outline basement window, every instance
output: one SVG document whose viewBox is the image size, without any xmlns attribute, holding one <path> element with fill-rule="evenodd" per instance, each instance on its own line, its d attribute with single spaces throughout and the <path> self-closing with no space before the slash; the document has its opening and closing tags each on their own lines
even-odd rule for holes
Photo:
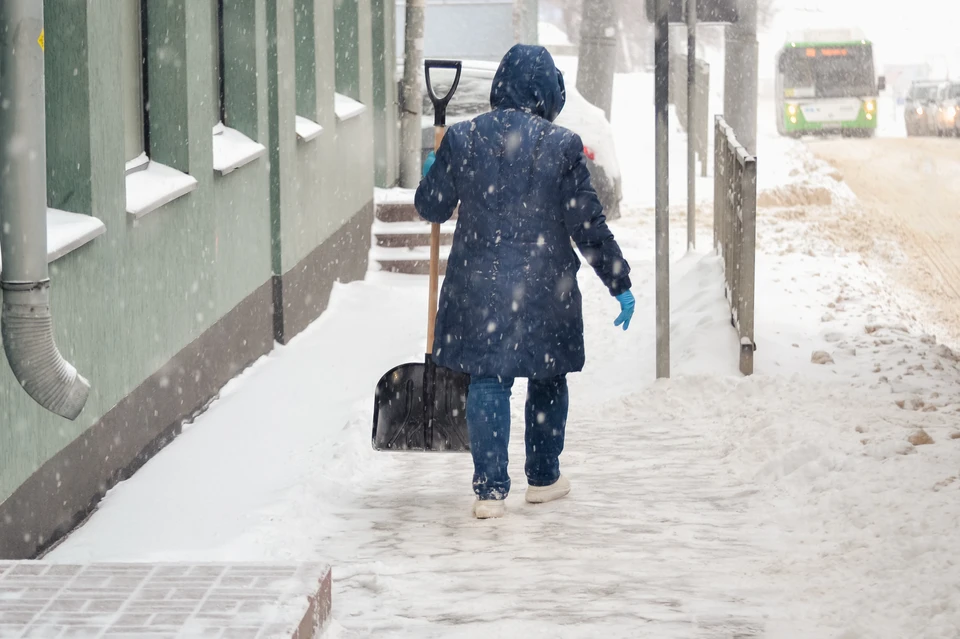
<svg viewBox="0 0 960 639">
<path fill-rule="evenodd" d="M 322 133 L 323 127 L 318 123 L 316 61 L 316 37 L 315 0 L 296 0 L 295 7 L 294 51 L 295 55 L 295 87 L 296 107 L 295 130 L 299 142 L 308 142 L 314 140 Z"/>
<path fill-rule="evenodd" d="M 266 154 L 266 148 L 229 125 L 226 91 L 226 45 L 225 18 L 233 18 L 226 13 L 237 11 L 235 3 L 230 3 L 229 8 L 225 8 L 224 0 L 210 0 L 212 4 L 213 18 L 212 23 L 213 27 L 210 38 L 213 55 L 213 98 L 215 124 L 213 128 L 213 170 L 222 176 L 226 175 Z"/>
<path fill-rule="evenodd" d="M 196 178 L 150 159 L 150 122 L 147 50 L 147 2 L 143 0 L 126 0 L 119 4 L 122 25 L 121 42 L 121 96 L 123 113 L 125 167 L 126 211 L 134 217 L 139 218 L 196 189 L 198 185 Z"/>
</svg>

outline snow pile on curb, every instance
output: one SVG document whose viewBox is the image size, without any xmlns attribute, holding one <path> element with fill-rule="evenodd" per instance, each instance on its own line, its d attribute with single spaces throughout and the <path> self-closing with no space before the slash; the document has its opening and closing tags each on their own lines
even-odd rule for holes
<svg viewBox="0 0 960 639">
<path fill-rule="evenodd" d="M 765 138 L 758 144 L 758 207 L 765 208 L 844 206 L 853 204 L 857 197 L 843 181 L 843 176 L 834 168 L 816 158 L 804 144 L 794 140 L 775 138 Z"/>
</svg>

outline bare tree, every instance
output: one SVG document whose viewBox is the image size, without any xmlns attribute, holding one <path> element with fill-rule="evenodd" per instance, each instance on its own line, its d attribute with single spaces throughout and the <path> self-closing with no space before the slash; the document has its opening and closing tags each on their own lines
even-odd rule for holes
<svg viewBox="0 0 960 639">
<path fill-rule="evenodd" d="M 422 135 L 421 126 L 422 104 L 421 82 L 423 59 L 424 20 L 425 0 L 406 0 L 404 62 L 401 104 L 402 104 L 400 162 L 400 185 L 405 188 L 416 188 L 421 177 L 421 153 Z"/>
<path fill-rule="evenodd" d="M 645 14 L 642 0 L 616 0 L 624 39 L 626 43 L 625 52 L 619 59 L 619 69 L 624 70 L 647 67 L 653 63 L 653 29 Z M 554 4 L 558 5 L 562 8 L 568 36 L 572 43 L 577 43 L 580 35 L 580 23 L 582 19 L 584 5 L 595 0 L 555 0 Z M 698 31 L 698 38 L 701 45 L 707 48 L 716 49 L 722 48 L 724 40 L 724 29 L 720 27 L 701 27 Z M 777 13 L 779 0 L 757 0 L 758 10 L 758 29 L 762 30 L 769 27 Z M 624 59 L 628 53 L 630 59 Z"/>
</svg>

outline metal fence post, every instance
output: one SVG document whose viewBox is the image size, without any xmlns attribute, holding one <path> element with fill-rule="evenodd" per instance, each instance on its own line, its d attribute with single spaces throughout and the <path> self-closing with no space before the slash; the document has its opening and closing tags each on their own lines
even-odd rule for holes
<svg viewBox="0 0 960 639">
<path fill-rule="evenodd" d="M 713 243 L 715 250 L 718 249 L 720 221 L 722 217 L 721 202 L 721 191 L 723 183 L 722 174 L 721 146 L 722 134 L 721 124 L 722 120 L 722 116 L 717 115 L 715 119 L 714 128 L 714 137 L 715 141 L 714 150 L 714 195 L 713 218 Z"/>
<path fill-rule="evenodd" d="M 710 130 L 709 111 L 710 66 L 704 62 L 700 62 L 703 71 L 697 75 L 700 79 L 698 85 L 698 101 L 697 103 L 699 111 L 697 118 L 698 125 L 697 130 L 699 134 L 698 144 L 701 163 L 701 177 L 707 177 L 707 172 L 709 145 L 709 134 Z"/>
<path fill-rule="evenodd" d="M 741 306 L 739 320 L 740 350 L 740 370 L 745 375 L 753 374 L 754 367 L 755 336 L 754 331 L 755 289 L 756 224 L 757 202 L 757 167 L 756 158 L 751 156 L 745 162 L 742 180 L 742 252 L 739 275 L 741 288 Z"/>
</svg>

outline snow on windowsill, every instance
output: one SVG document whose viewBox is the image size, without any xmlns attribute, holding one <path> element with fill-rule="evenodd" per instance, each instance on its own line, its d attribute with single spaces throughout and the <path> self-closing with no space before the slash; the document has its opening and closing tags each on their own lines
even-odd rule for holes
<svg viewBox="0 0 960 639">
<path fill-rule="evenodd" d="M 146 153 L 144 152 L 134 159 L 125 163 L 125 172 L 128 173 L 139 169 L 145 166 L 149 163 L 149 159 Z"/>
<path fill-rule="evenodd" d="M 319 136 L 323 131 L 323 127 L 317 123 L 307 118 L 298 115 L 295 119 L 295 130 L 299 141 L 308 142 L 313 140 Z"/>
<path fill-rule="evenodd" d="M 335 93 L 335 112 L 337 117 L 341 122 L 358 116 L 365 112 L 367 108 L 365 105 L 343 94 Z"/>
<path fill-rule="evenodd" d="M 138 219 L 183 196 L 195 190 L 198 185 L 197 180 L 189 175 L 167 166 L 154 161 L 149 161 L 145 168 L 128 174 L 126 178 L 126 208 L 128 213 Z"/>
<path fill-rule="evenodd" d="M 236 130 L 219 123 L 213 128 L 213 169 L 222 175 L 226 175 L 243 166 L 263 156 L 266 152 L 266 147 L 252 140 L 242 133 Z"/>
<path fill-rule="evenodd" d="M 93 240 L 106 232 L 106 228 L 102 221 L 93 216 L 47 208 L 47 262 L 51 263 Z M 0 256 L 0 264 L 2 264 L 2 256 Z"/>
</svg>

